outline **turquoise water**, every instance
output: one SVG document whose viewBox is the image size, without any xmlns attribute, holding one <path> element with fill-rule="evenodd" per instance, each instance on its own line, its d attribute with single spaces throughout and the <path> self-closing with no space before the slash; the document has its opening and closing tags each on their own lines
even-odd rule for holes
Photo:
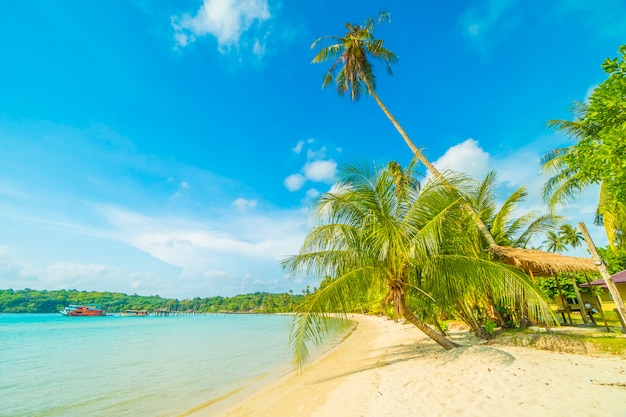
<svg viewBox="0 0 626 417">
<path fill-rule="evenodd" d="M 179 317 L 64 317 L 57 314 L 0 314 L 0 417 L 53 416 L 131 416 L 136 417 L 175 416 L 198 405 L 228 393 L 271 371 L 285 372 L 291 369 L 288 337 L 292 317 L 279 315 L 202 315 Z"/>
</svg>

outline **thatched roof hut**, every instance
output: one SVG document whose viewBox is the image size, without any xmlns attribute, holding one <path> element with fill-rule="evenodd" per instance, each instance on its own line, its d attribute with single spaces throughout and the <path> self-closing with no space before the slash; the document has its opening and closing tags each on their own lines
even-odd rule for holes
<svg viewBox="0 0 626 417">
<path fill-rule="evenodd" d="M 542 251 L 500 246 L 493 246 L 489 250 L 505 263 L 512 265 L 529 273 L 535 277 L 545 277 L 567 272 L 580 272 L 597 273 L 598 269 L 592 258 L 583 258 L 567 256 Z"/>
<path fill-rule="evenodd" d="M 490 251 L 501 260 L 506 263 L 525 271 L 532 277 L 543 277 L 554 276 L 556 280 L 557 286 L 562 302 L 564 310 L 568 317 L 570 323 L 573 323 L 570 310 L 558 279 L 558 273 L 565 273 L 582 272 L 598 273 L 598 267 L 592 258 L 581 258 L 561 255 L 542 251 L 500 246 L 491 246 Z M 581 308 L 581 316 L 585 324 L 589 323 L 585 313 Z M 576 286 L 574 286 L 579 304 L 582 305 L 582 300 Z M 565 314 L 563 318 L 565 322 Z"/>
</svg>

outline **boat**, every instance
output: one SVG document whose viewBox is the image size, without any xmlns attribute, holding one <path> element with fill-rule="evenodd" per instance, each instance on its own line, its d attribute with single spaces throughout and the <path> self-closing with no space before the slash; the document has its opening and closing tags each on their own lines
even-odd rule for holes
<svg viewBox="0 0 626 417">
<path fill-rule="evenodd" d="M 148 316 L 148 314 L 147 310 L 134 310 L 130 309 L 120 313 L 121 316 L 132 317 L 143 317 Z"/>
<path fill-rule="evenodd" d="M 67 316 L 106 316 L 106 311 L 100 305 L 96 304 L 89 304 L 87 305 L 70 305 L 61 310 L 60 314 Z"/>
</svg>

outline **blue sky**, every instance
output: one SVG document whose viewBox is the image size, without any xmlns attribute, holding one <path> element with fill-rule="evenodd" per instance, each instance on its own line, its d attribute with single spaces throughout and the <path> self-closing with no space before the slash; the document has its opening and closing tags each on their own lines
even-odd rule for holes
<svg viewBox="0 0 626 417">
<path fill-rule="evenodd" d="M 358 23 L 385 7 L 393 21 L 377 28 L 376 33 L 400 57 L 392 78 L 378 70 L 378 93 L 413 139 L 437 165 L 467 172 L 481 179 L 491 168 L 497 170 L 503 195 L 525 184 L 530 190 L 525 210 L 544 210 L 540 198 L 539 158 L 547 151 L 571 142 L 546 126 L 549 119 L 568 119 L 571 102 L 583 99 L 606 77 L 599 65 L 626 41 L 626 4 L 617 0 L 598 2 L 567 0 L 422 2 L 225 0 L 113 0 L 104 2 L 25 0 L 0 3 L 1 65 L 0 82 L 0 288 L 104 290 L 182 298 L 265 291 L 280 292 L 317 284 L 309 278 L 285 276 L 277 261 L 297 252 L 309 225 L 310 199 L 331 187 L 337 165 L 362 160 L 410 162 L 410 151 L 372 99 L 364 96 L 356 105 L 320 85 L 328 65 L 312 65 L 311 43 L 321 35 L 342 35 L 346 21 Z M 607 243 L 601 231 L 592 226 L 596 190 L 591 190 L 564 213 L 572 225 L 584 220 L 601 246 Z"/>
</svg>

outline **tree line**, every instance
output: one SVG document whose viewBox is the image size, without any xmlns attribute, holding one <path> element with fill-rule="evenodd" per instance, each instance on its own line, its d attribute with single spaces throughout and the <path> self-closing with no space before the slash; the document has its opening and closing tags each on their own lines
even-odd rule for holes
<svg viewBox="0 0 626 417">
<path fill-rule="evenodd" d="M 158 310 L 173 311 L 193 311 L 199 313 L 237 312 L 242 313 L 279 313 L 292 312 L 299 303 L 304 299 L 304 295 L 285 293 L 280 294 L 261 292 L 225 297 L 219 296 L 204 298 L 199 297 L 181 300 L 161 297 L 157 295 L 152 296 L 128 295 L 123 293 L 69 290 L 41 290 L 25 289 L 21 290 L 5 289 L 0 289 L 0 313 L 56 313 L 69 304 L 101 304 L 110 314 L 131 309 L 154 311 Z"/>
</svg>

